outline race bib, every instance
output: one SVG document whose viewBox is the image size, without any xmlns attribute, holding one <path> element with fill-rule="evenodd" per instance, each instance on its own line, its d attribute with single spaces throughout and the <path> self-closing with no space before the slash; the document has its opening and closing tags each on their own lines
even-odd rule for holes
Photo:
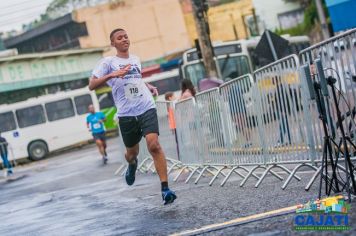
<svg viewBox="0 0 356 236">
<path fill-rule="evenodd" d="M 139 85 L 138 84 L 128 83 L 124 85 L 125 93 L 125 97 L 128 99 L 134 99 L 142 96 L 142 92 Z"/>
<path fill-rule="evenodd" d="M 94 130 L 95 129 L 99 129 L 101 127 L 100 123 L 96 123 L 94 124 L 93 125 Z"/>
</svg>

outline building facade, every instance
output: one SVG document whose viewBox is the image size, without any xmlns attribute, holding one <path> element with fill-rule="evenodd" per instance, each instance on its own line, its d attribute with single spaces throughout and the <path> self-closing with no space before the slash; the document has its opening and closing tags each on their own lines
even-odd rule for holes
<svg viewBox="0 0 356 236">
<path fill-rule="evenodd" d="M 128 31 L 131 42 L 131 52 L 140 56 L 141 60 L 146 61 L 156 59 L 171 54 L 185 50 L 191 46 L 187 29 L 184 22 L 184 18 L 178 0 L 128 0 L 121 1 L 117 4 L 105 4 L 77 10 L 72 14 L 76 22 L 85 23 L 88 31 L 88 36 L 80 37 L 80 44 L 82 48 L 101 47 L 110 45 L 109 35 L 112 30 L 116 28 L 122 28 Z"/>
<path fill-rule="evenodd" d="M 256 15 L 258 19 L 259 24 L 259 28 L 260 34 L 267 29 L 273 31 L 277 29 L 286 29 L 294 27 L 303 22 L 304 14 L 302 9 L 299 3 L 295 2 L 290 2 L 282 0 L 252 0 Z"/>
<path fill-rule="evenodd" d="M 216 6 L 210 7 L 208 12 L 208 16 L 211 35 L 211 41 L 225 41 L 243 39 L 248 38 L 251 34 L 246 23 L 246 20 L 248 17 L 253 15 L 253 9 L 252 0 L 242 0 L 233 2 Z M 194 19 L 193 17 L 192 10 L 191 0 L 180 0 L 181 5 L 184 16 L 185 23 L 188 31 L 191 44 L 194 45 L 194 41 L 197 37 Z"/>
<path fill-rule="evenodd" d="M 65 90 L 70 90 L 84 87 L 88 85 L 88 79 L 93 68 L 101 58 L 104 51 L 103 47 L 102 48 L 90 49 L 68 50 L 55 52 L 31 54 L 26 54 L 8 57 L 4 58 L 0 58 L 0 104 L 16 102 L 25 100 L 29 98 Z"/>
<path fill-rule="evenodd" d="M 36 28 L 28 31 L 22 34 L 5 40 L 4 44 L 6 48 L 16 48 L 20 54 L 28 53 L 45 52 L 55 51 L 69 49 L 81 48 L 79 39 L 80 37 L 88 35 L 85 23 L 79 23 L 74 21 L 71 14 L 68 14 L 55 20 L 51 21 Z"/>
<path fill-rule="evenodd" d="M 140 56 L 141 60 L 146 61 L 155 59 L 188 49 L 191 45 L 187 29 L 185 25 L 183 14 L 178 0 L 122 0 L 112 3 L 102 4 L 97 6 L 78 9 L 69 14 L 28 31 L 20 35 L 5 40 L 5 46 L 8 48 L 17 48 L 20 54 L 24 53 L 45 52 L 77 48 L 85 48 L 110 47 L 109 33 L 116 28 L 122 28 L 128 31 L 131 42 L 131 52 Z"/>
</svg>

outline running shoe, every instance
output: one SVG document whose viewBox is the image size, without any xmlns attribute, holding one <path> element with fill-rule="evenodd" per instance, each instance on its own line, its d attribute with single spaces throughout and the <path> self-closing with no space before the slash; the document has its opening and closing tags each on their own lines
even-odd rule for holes
<svg viewBox="0 0 356 236">
<path fill-rule="evenodd" d="M 137 160 L 136 158 L 135 163 L 131 164 L 129 164 L 129 166 L 127 168 L 125 176 L 126 181 L 127 185 L 133 185 L 133 184 L 135 181 L 135 177 L 137 166 Z"/>
<path fill-rule="evenodd" d="M 173 191 L 168 188 L 162 191 L 162 197 L 164 205 L 166 205 L 174 202 L 175 199 L 176 201 L 177 196 Z"/>
</svg>

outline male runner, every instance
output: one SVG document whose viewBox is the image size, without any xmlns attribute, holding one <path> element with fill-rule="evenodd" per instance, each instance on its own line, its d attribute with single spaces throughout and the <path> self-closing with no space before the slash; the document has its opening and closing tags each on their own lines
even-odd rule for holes
<svg viewBox="0 0 356 236">
<path fill-rule="evenodd" d="M 88 129 L 92 132 L 92 134 L 100 153 L 102 156 L 103 163 L 106 164 L 108 159 L 107 158 L 106 147 L 107 147 L 106 143 L 105 132 L 104 123 L 106 119 L 104 113 L 100 112 L 95 112 L 94 106 L 93 105 L 89 105 L 88 107 L 89 115 L 88 115 L 86 120 Z"/>
<path fill-rule="evenodd" d="M 161 182 L 162 197 L 165 204 L 173 203 L 176 198 L 175 193 L 168 188 L 167 165 L 165 155 L 158 140 L 159 131 L 156 107 L 152 95 L 158 95 L 157 89 L 149 84 L 145 84 L 142 79 L 141 70 L 141 66 L 139 58 L 129 53 L 130 40 L 125 30 L 121 29 L 114 29 L 110 35 L 111 45 L 116 48 L 117 54 L 106 58 L 102 59 L 93 72 L 92 77 L 89 83 L 89 88 L 93 90 L 106 83 L 111 87 L 113 96 L 118 112 L 119 123 L 122 136 L 126 149 L 125 157 L 129 165 L 126 171 L 125 178 L 128 185 L 132 185 L 135 180 L 135 175 L 138 163 L 137 158 L 139 151 L 139 143 L 143 136 L 145 137 L 148 149 L 153 158 L 155 166 Z"/>
</svg>

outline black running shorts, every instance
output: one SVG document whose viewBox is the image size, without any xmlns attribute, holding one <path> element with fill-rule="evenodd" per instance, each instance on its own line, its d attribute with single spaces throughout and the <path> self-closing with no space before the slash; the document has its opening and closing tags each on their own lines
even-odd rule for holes
<svg viewBox="0 0 356 236">
<path fill-rule="evenodd" d="M 105 141 L 106 140 L 105 133 L 106 132 L 101 132 L 103 133 L 94 133 L 92 134 L 95 141 L 96 140 L 100 140 Z"/>
<path fill-rule="evenodd" d="M 157 112 L 155 108 L 153 108 L 138 116 L 134 116 L 122 117 L 119 118 L 119 124 L 123 140 L 126 147 L 130 148 L 134 146 L 139 143 L 142 138 L 151 133 L 155 133 L 159 134 L 159 128 L 158 123 Z"/>
</svg>

